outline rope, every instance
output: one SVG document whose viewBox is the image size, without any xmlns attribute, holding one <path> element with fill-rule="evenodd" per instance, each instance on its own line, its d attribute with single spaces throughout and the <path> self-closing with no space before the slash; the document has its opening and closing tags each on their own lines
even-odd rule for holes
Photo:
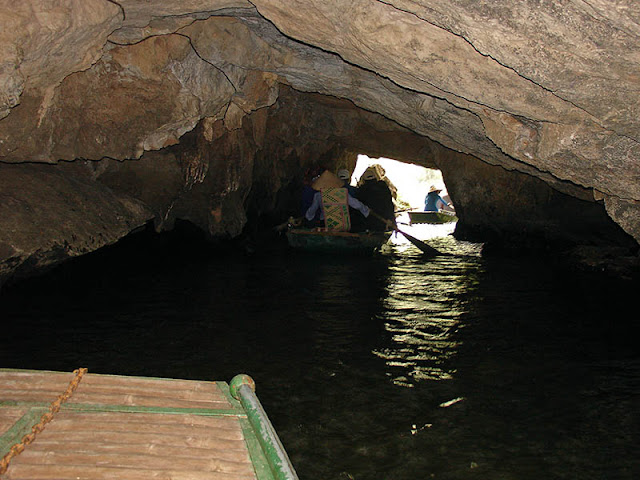
<svg viewBox="0 0 640 480">
<path fill-rule="evenodd" d="M 11 459 L 23 452 L 27 445 L 31 444 L 35 439 L 36 435 L 42 431 L 60 409 L 63 403 L 69 399 L 78 386 L 83 376 L 87 372 L 87 368 L 79 368 L 72 373 L 76 374 L 69 384 L 65 392 L 49 405 L 49 411 L 42 415 L 39 423 L 31 427 L 31 433 L 24 435 L 20 442 L 12 446 L 7 454 L 0 461 L 0 475 L 4 474 L 7 470 Z"/>
</svg>

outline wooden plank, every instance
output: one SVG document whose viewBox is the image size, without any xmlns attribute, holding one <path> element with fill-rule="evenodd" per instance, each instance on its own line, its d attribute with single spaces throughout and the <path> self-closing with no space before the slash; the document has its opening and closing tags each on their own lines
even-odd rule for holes
<svg viewBox="0 0 640 480">
<path fill-rule="evenodd" d="M 247 454 L 238 461 L 232 461 L 211 457 L 184 457 L 173 455 L 162 457 L 156 455 L 128 454 L 46 451 L 46 452 L 27 449 L 15 461 L 15 465 L 48 465 L 57 467 L 72 466 L 128 468 L 144 469 L 152 471 L 173 470 L 194 470 L 208 472 L 217 472 L 250 475 L 255 472 Z"/>
<path fill-rule="evenodd" d="M 50 372 L 24 372 L 0 370 L 0 390 L 3 391 L 26 386 L 35 390 L 52 390 L 58 392 L 58 395 L 64 392 L 67 387 L 74 377 L 74 373 Z"/>
<path fill-rule="evenodd" d="M 96 430 L 92 431 L 74 432 L 65 432 L 63 439 L 59 433 L 47 428 L 38 435 L 38 441 L 42 442 L 59 443 L 65 441 L 69 441 L 93 443 L 119 443 L 142 444 L 152 443 L 162 445 L 171 445 L 177 448 L 188 448 L 192 447 L 201 448 L 211 448 L 237 450 L 241 450 L 247 448 L 243 440 L 215 438 L 213 432 L 208 436 L 176 435 L 157 435 L 141 434 L 133 432 L 116 432 Z"/>
<path fill-rule="evenodd" d="M 40 390 L 45 390 L 56 391 L 62 393 L 66 389 L 72 378 L 67 379 L 59 378 L 53 378 L 49 379 L 45 378 L 36 378 L 30 379 L 26 377 L 9 379 L 4 378 L 0 374 L 0 390 L 3 392 L 23 389 L 27 386 L 31 389 L 39 391 Z"/>
<path fill-rule="evenodd" d="M 210 382 L 158 380 L 153 379 L 149 380 L 133 377 L 110 377 L 104 380 L 88 374 L 83 378 L 69 403 L 111 404 L 187 408 L 198 408 L 229 409 L 231 405 L 216 383 Z M 0 372 L 0 401 L 29 402 L 52 402 L 65 391 L 73 375 L 50 374 L 52 378 L 48 378 L 42 374 L 19 374 L 19 372 Z"/>
<path fill-rule="evenodd" d="M 82 393 L 79 388 L 66 404 L 120 405 L 154 407 L 192 408 L 201 409 L 228 409 L 230 406 L 226 400 L 217 401 L 192 401 L 160 396 L 135 395 L 127 394 L 100 394 Z M 0 393 L 0 401 L 11 401 L 19 403 L 49 403 L 54 401 L 63 392 L 57 391 L 12 390 L 12 391 Z"/>
<path fill-rule="evenodd" d="M 91 412 L 63 410 L 56 415 L 55 419 L 52 423 L 58 425 L 64 422 L 70 421 L 85 423 L 95 423 L 97 424 L 110 422 L 117 423 L 126 423 L 131 425 L 131 429 L 136 429 L 138 424 L 173 425 L 187 425 L 217 429 L 223 429 L 238 430 L 238 422 L 236 417 L 223 417 L 186 414 L 167 415 L 152 413 L 132 413 L 110 412 Z"/>
<path fill-rule="evenodd" d="M 104 467 L 93 466 L 89 468 L 82 466 L 58 466 L 54 468 L 49 465 L 32 465 L 12 464 L 5 475 L 5 480 L 58 480 L 63 479 L 86 480 L 148 480 L 152 478 L 156 480 L 255 480 L 255 475 L 187 470 L 152 470 L 132 468 Z"/>
<path fill-rule="evenodd" d="M 88 373 L 84 376 L 82 381 L 88 385 L 107 385 L 118 386 L 124 383 L 131 385 L 155 388 L 185 389 L 194 391 L 201 390 L 208 391 L 213 387 L 217 387 L 219 382 L 198 380 L 190 380 L 166 378 L 110 375 Z"/>
<path fill-rule="evenodd" d="M 0 401 L 8 401 L 28 403 L 50 403 L 57 399 L 64 392 L 66 387 L 59 389 L 52 389 L 44 390 L 30 389 L 26 384 L 20 389 L 15 389 L 7 391 L 0 391 Z"/>
<path fill-rule="evenodd" d="M 196 398 L 201 394 L 203 399 L 212 397 L 223 400 L 224 396 L 219 387 L 219 382 L 201 381 L 193 380 L 167 379 L 125 376 L 90 374 L 84 374 L 80 386 L 84 385 L 94 387 L 98 390 L 103 387 L 111 387 L 115 391 L 119 389 L 167 392 L 174 392 L 179 396 L 183 395 Z M 62 392 L 74 377 L 74 373 L 54 372 L 16 371 L 0 370 L 0 389 L 4 390 L 27 385 L 31 388 L 53 390 Z"/>
<path fill-rule="evenodd" d="M 67 441 L 63 443 L 42 441 L 38 440 L 28 446 L 29 451 L 38 452 L 45 455 L 51 452 L 87 454 L 113 454 L 132 455 L 136 454 L 157 457 L 204 458 L 213 458 L 233 462 L 240 462 L 247 458 L 247 450 L 231 450 L 193 447 L 177 450 L 172 445 L 160 445 L 152 443 L 138 444 L 127 444 L 123 443 L 111 444 L 105 444 Z"/>
<path fill-rule="evenodd" d="M 177 436 L 184 435 L 207 435 L 215 438 L 227 440 L 242 440 L 243 436 L 240 429 L 213 429 L 206 427 L 189 425 L 171 424 L 153 424 L 155 423 L 146 424 L 138 423 L 133 427 L 131 423 L 125 422 L 121 423 L 109 421 L 98 423 L 91 423 L 79 422 L 74 419 L 63 421 L 59 421 L 56 419 L 50 423 L 47 429 L 52 430 L 55 428 L 55 432 L 64 432 L 68 435 L 73 435 L 79 433 L 91 432 L 97 430 L 101 432 L 116 432 L 127 433 L 133 431 L 138 434 Z"/>
<path fill-rule="evenodd" d="M 89 404 L 112 405 L 126 405 L 135 406 L 158 407 L 192 408 L 207 409 L 227 409 L 230 405 L 225 401 L 192 401 L 160 396 L 138 395 L 113 393 L 95 394 L 84 392 L 79 388 L 78 390 L 69 401 L 68 404 Z"/>
<path fill-rule="evenodd" d="M 161 396 L 188 401 L 204 401 L 222 402 L 227 403 L 226 399 L 218 387 L 215 383 L 194 382 L 188 383 L 163 382 L 161 385 L 159 382 L 151 382 L 147 384 L 139 382 L 133 382 L 126 378 L 122 379 L 121 383 L 96 381 L 96 379 L 89 376 L 88 378 L 84 378 L 76 391 L 79 395 L 80 393 L 89 394 L 141 394 L 149 396 Z"/>
<path fill-rule="evenodd" d="M 203 409 L 189 408 L 167 407 L 152 407 L 140 406 L 92 404 L 66 404 L 62 406 L 62 410 L 67 411 L 90 412 L 110 412 L 135 413 L 177 414 L 175 415 L 190 414 L 209 416 L 227 416 L 236 417 L 243 414 L 242 410 L 237 408 L 231 409 L 213 409 L 207 408 Z"/>
<path fill-rule="evenodd" d="M 0 378 L 7 379 L 26 379 L 29 381 L 35 381 L 44 380 L 49 381 L 55 379 L 59 381 L 66 380 L 66 383 L 70 382 L 75 375 L 73 372 L 60 372 L 52 371 L 30 370 L 22 370 L 0 369 Z"/>
</svg>

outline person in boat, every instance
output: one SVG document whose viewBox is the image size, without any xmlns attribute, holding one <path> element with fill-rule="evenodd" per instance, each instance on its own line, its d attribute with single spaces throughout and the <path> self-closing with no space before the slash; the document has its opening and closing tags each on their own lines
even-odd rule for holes
<svg viewBox="0 0 640 480">
<path fill-rule="evenodd" d="M 358 209 L 350 206 L 351 227 L 350 232 L 360 232 L 367 229 L 367 223 L 365 215 Z M 339 169 L 336 175 L 339 179 L 343 181 L 343 185 L 347 190 L 351 198 L 358 200 L 358 188 L 350 184 L 351 178 L 351 172 L 346 169 Z"/>
<path fill-rule="evenodd" d="M 424 212 L 439 212 L 442 208 L 442 206 L 450 206 L 450 204 L 440 196 L 441 189 L 440 189 L 434 185 L 432 185 L 429 190 L 428 194 L 425 198 L 425 205 Z"/>
<path fill-rule="evenodd" d="M 319 192 L 311 186 L 316 182 L 325 169 L 319 166 L 315 166 L 306 171 L 303 180 L 303 185 L 301 195 L 301 212 L 300 216 L 304 217 L 309 208 L 313 202 L 315 194 Z M 320 212 L 317 212 L 316 216 L 310 221 L 313 223 L 320 224 L 323 222 L 320 218 Z"/>
<path fill-rule="evenodd" d="M 345 188 L 344 181 L 331 172 L 325 170 L 314 182 L 312 186 L 316 192 L 313 197 L 313 201 L 305 213 L 304 218 L 305 227 L 316 227 L 324 225 L 324 214 L 323 207 L 322 190 L 326 188 Z M 370 214 L 370 210 L 368 206 L 350 194 L 347 188 L 347 200 L 351 227 L 350 232 L 358 232 L 366 230 L 366 219 Z"/>
<path fill-rule="evenodd" d="M 375 214 L 367 217 L 367 225 L 370 230 L 375 231 L 385 231 L 395 228 L 395 212 L 391 190 L 385 181 L 378 178 L 375 169 L 370 167 L 366 169 L 361 178 L 361 184 L 358 189 L 357 194 L 359 200 L 368 206 Z"/>
<path fill-rule="evenodd" d="M 346 169 L 341 169 L 337 171 L 337 177 L 343 181 L 344 188 L 347 188 L 348 192 L 352 197 L 357 198 L 358 196 L 357 194 L 358 190 L 356 187 L 350 184 L 351 177 L 351 173 Z"/>
</svg>

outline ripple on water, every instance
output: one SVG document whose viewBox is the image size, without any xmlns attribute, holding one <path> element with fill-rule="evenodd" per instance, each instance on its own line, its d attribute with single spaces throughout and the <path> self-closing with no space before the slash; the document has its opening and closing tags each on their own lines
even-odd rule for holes
<svg viewBox="0 0 640 480">
<path fill-rule="evenodd" d="M 387 286 L 381 318 L 391 339 L 391 346 L 374 350 L 373 354 L 385 360 L 388 370 L 387 375 L 396 386 L 413 387 L 419 382 L 451 379 L 455 371 L 447 366 L 447 361 L 455 354 L 460 342 L 455 335 L 461 327 L 460 317 L 468 311 L 466 307 L 466 294 L 480 263 L 480 249 L 478 245 L 457 241 L 450 236 L 443 238 L 431 237 L 429 244 L 440 251 L 451 255 L 433 258 L 427 258 L 403 236 L 399 235 L 393 239 L 390 256 L 394 259 L 389 268 L 390 277 Z M 420 239 L 430 238 L 423 230 Z M 441 227 L 437 232 L 444 232 Z"/>
</svg>

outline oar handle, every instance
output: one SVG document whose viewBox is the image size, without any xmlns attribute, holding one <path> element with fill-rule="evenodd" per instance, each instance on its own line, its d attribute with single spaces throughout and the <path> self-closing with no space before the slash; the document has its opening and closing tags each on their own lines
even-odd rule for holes
<svg viewBox="0 0 640 480">
<path fill-rule="evenodd" d="M 379 220 L 383 222 L 392 230 L 397 230 L 395 223 L 395 221 L 393 220 L 388 219 L 382 216 L 369 207 L 369 213 L 375 217 Z"/>
</svg>

